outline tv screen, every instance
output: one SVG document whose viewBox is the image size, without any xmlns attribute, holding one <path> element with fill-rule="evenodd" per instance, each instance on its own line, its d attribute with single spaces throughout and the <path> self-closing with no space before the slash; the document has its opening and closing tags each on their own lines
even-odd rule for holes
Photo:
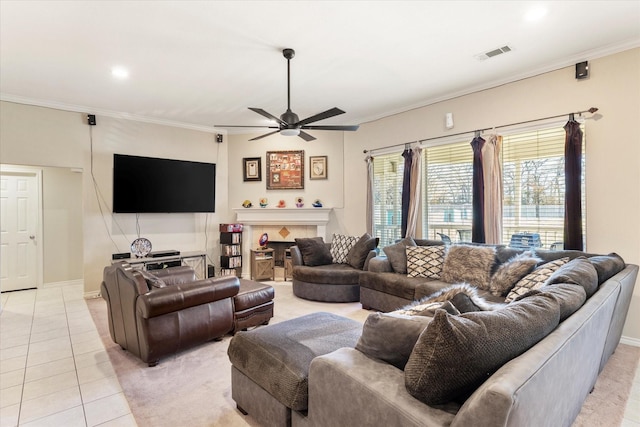
<svg viewBox="0 0 640 427">
<path fill-rule="evenodd" d="M 215 212 L 215 180 L 216 164 L 208 163 L 114 154 L 113 183 L 113 213 L 176 213 Z"/>
</svg>

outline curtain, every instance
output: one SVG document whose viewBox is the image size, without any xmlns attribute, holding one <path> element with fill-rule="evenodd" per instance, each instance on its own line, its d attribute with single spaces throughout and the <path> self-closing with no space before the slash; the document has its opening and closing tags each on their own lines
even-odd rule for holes
<svg viewBox="0 0 640 427">
<path fill-rule="evenodd" d="M 366 232 L 373 236 L 373 232 L 374 200 L 373 194 L 374 178 L 374 159 L 371 155 L 367 155 L 365 160 L 367 167 L 367 177 L 366 200 Z"/>
<path fill-rule="evenodd" d="M 402 154 L 404 161 L 403 178 L 401 206 L 401 237 L 406 237 L 408 219 L 408 215 L 411 196 L 411 175 L 412 153 L 410 148 L 405 148 Z"/>
<path fill-rule="evenodd" d="M 472 192 L 472 242 L 479 243 L 485 243 L 484 216 L 484 182 L 482 158 L 482 149 L 485 144 L 485 140 L 478 135 L 472 140 L 471 144 L 473 151 L 473 169 Z"/>
<path fill-rule="evenodd" d="M 502 244 L 502 238 L 503 191 L 502 167 L 500 159 L 502 146 L 502 136 L 491 134 L 487 138 L 482 151 L 482 158 L 484 189 L 484 219 L 485 243 L 494 244 Z"/>
<path fill-rule="evenodd" d="M 582 156 L 582 132 L 579 124 L 572 116 L 564 127 L 565 131 L 565 206 L 564 229 L 564 249 L 571 250 L 583 250 L 581 198 Z"/>
<path fill-rule="evenodd" d="M 419 210 L 420 204 L 422 165 L 422 148 L 416 147 L 411 150 L 411 160 L 410 183 L 410 196 L 407 221 L 406 236 L 414 238 L 416 234 L 417 225 L 420 218 L 420 214 Z"/>
</svg>

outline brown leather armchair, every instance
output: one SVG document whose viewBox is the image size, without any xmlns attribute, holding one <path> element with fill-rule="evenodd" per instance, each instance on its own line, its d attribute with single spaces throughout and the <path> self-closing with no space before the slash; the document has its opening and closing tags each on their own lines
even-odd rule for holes
<svg viewBox="0 0 640 427">
<path fill-rule="evenodd" d="M 172 267 L 152 273 L 131 268 L 129 264 L 122 262 L 105 267 L 101 289 L 102 297 L 107 301 L 109 328 L 112 339 L 124 349 L 139 357 L 150 366 L 155 366 L 162 357 L 176 353 L 185 349 L 211 340 L 218 339 L 233 330 L 234 318 L 233 298 L 239 291 L 239 280 L 235 277 L 213 278 L 197 281 L 194 270 L 187 266 Z"/>
</svg>

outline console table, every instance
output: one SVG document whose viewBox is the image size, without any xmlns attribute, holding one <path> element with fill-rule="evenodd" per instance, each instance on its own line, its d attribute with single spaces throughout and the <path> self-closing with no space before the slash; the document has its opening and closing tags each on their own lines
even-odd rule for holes
<svg viewBox="0 0 640 427">
<path fill-rule="evenodd" d="M 112 260 L 112 264 L 116 262 L 125 262 L 131 265 L 133 268 L 151 271 L 158 269 L 182 265 L 187 265 L 193 268 L 198 279 L 203 279 L 207 278 L 207 273 L 206 252 L 184 252 L 177 255 L 155 257 L 133 258 Z"/>
</svg>

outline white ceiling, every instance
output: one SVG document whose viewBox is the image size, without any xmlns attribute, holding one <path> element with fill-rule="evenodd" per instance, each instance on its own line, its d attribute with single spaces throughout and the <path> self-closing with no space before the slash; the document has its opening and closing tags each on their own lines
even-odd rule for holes
<svg viewBox="0 0 640 427">
<path fill-rule="evenodd" d="M 255 106 L 278 116 L 286 110 L 286 61 L 280 51 L 287 46 L 296 50 L 296 56 L 291 62 L 291 108 L 301 119 L 336 106 L 348 112 L 316 124 L 359 124 L 445 99 L 640 46 L 640 1 L 197 1 L 0 1 L 0 99 L 96 114 L 120 116 L 211 131 L 215 124 L 240 125 L 266 125 L 268 120 L 246 108 Z M 514 51 L 483 61 L 474 56 L 508 44 Z M 548 14 L 533 23 L 524 17 L 535 6 L 544 6 Z M 119 81 L 110 75 L 113 66 L 127 67 L 130 77 Z"/>
</svg>

